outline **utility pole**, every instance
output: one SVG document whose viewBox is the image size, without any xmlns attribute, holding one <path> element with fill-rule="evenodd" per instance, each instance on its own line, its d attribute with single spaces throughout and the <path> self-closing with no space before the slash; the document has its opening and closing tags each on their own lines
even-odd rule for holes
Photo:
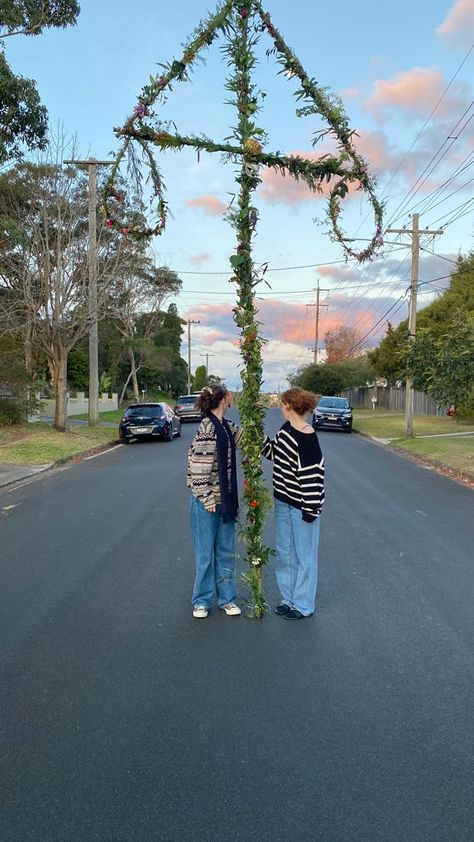
<svg viewBox="0 0 474 842">
<path fill-rule="evenodd" d="M 416 333 L 417 296 L 419 281 L 419 253 L 420 249 L 419 242 L 420 235 L 440 235 L 444 231 L 438 230 L 419 229 L 419 214 L 415 212 L 412 216 L 412 229 L 395 229 L 391 228 L 387 229 L 387 233 L 407 234 L 411 234 L 412 239 L 411 246 L 411 257 L 412 255 L 410 290 L 409 313 L 408 336 L 409 342 L 414 340 Z M 405 433 L 406 437 L 413 437 L 414 393 L 413 384 L 410 378 L 406 378 L 406 383 L 405 406 Z"/>
<path fill-rule="evenodd" d="M 215 354 L 211 353 L 207 353 L 199 355 L 206 358 L 206 376 L 209 377 L 209 375 L 208 360 L 210 356 L 216 356 Z"/>
<path fill-rule="evenodd" d="M 98 392 L 99 386 L 98 363 L 98 322 L 97 299 L 97 235 L 96 230 L 97 192 L 97 166 L 111 166 L 114 162 L 110 160 L 97 160 L 92 158 L 83 160 L 66 160 L 62 163 L 72 165 L 88 170 L 88 204 L 89 226 L 88 255 L 88 303 L 90 324 L 89 333 L 89 387 L 88 420 L 89 426 L 97 426 L 98 420 Z"/>
<path fill-rule="evenodd" d="M 187 319 L 188 331 L 188 394 L 192 393 L 191 392 L 191 324 L 200 324 L 200 320 Z"/>
<path fill-rule="evenodd" d="M 320 288 L 320 282 L 318 277 L 317 283 L 317 287 L 314 291 L 316 292 L 316 304 L 305 305 L 308 307 L 315 307 L 315 316 L 314 339 L 313 358 L 314 364 L 317 364 L 318 360 L 319 323 L 320 309 L 324 307 L 328 307 L 328 304 L 320 304 L 320 292 L 328 292 L 331 290 Z"/>
</svg>

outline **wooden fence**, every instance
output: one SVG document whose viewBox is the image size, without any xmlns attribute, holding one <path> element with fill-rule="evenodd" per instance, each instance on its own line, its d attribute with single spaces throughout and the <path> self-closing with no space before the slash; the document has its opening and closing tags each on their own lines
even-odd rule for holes
<svg viewBox="0 0 474 842">
<path fill-rule="evenodd" d="M 378 386 L 347 390 L 343 391 L 342 395 L 349 398 L 351 405 L 355 408 L 373 409 L 374 405 L 373 397 L 376 397 L 375 407 L 395 412 L 405 412 L 405 388 L 389 387 L 384 387 Z M 436 403 L 432 397 L 422 392 L 414 391 L 414 413 L 424 415 L 444 415 L 446 411 L 446 407 L 441 407 Z"/>
</svg>

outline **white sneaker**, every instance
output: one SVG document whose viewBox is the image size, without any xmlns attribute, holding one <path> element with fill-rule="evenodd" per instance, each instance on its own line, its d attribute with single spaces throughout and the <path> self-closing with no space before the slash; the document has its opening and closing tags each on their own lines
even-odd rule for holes
<svg viewBox="0 0 474 842">
<path fill-rule="evenodd" d="M 193 609 L 193 617 L 198 618 L 206 618 L 208 615 L 208 610 L 206 606 L 202 605 L 196 605 Z"/>
<path fill-rule="evenodd" d="M 224 610 L 227 615 L 230 616 L 234 616 L 241 615 L 241 610 L 239 606 L 234 603 L 228 603 L 228 604 L 221 606 L 220 605 L 221 610 Z"/>
</svg>

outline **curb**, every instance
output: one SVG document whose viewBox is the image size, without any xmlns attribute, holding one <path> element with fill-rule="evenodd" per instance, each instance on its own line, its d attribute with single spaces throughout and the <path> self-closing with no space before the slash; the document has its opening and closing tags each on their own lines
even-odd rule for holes
<svg viewBox="0 0 474 842">
<path fill-rule="evenodd" d="M 354 428 L 353 432 L 362 437 L 367 439 L 376 445 L 389 449 L 406 458 L 426 468 L 431 468 L 440 475 L 448 477 L 454 481 L 465 486 L 474 488 L 474 474 L 454 468 L 436 460 L 431 460 L 424 456 L 409 451 L 392 443 L 388 440 L 384 440 L 359 431 Z"/>
<path fill-rule="evenodd" d="M 66 465 L 69 463 L 74 463 L 82 461 L 94 455 L 97 455 L 103 452 L 106 452 L 121 443 L 119 439 L 115 439 L 101 444 L 83 451 L 80 451 L 70 456 L 60 458 L 52 464 L 52 468 Z"/>
</svg>

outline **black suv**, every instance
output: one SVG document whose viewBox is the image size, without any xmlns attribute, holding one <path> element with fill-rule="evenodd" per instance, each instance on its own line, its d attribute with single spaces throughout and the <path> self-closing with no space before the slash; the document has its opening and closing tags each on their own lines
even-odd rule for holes
<svg viewBox="0 0 474 842">
<path fill-rule="evenodd" d="M 313 426 L 315 430 L 325 427 L 335 429 L 341 429 L 350 434 L 352 430 L 353 416 L 352 409 L 347 398 L 334 396 L 322 396 L 319 401 L 313 413 Z"/>
</svg>

